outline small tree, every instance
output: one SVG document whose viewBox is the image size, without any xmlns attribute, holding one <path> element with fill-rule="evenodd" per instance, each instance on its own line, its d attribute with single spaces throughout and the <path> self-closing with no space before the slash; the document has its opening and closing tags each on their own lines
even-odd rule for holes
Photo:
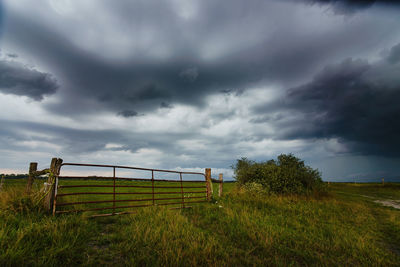
<svg viewBox="0 0 400 267">
<path fill-rule="evenodd" d="M 259 183 L 268 191 L 276 193 L 302 193 L 320 188 L 322 184 L 321 174 L 317 170 L 305 165 L 303 161 L 291 154 L 282 154 L 278 156 L 277 160 L 271 160 L 264 162 L 257 162 L 243 158 L 239 159 L 233 167 L 235 174 L 235 178 L 240 185 L 244 185 L 247 183 Z"/>
</svg>

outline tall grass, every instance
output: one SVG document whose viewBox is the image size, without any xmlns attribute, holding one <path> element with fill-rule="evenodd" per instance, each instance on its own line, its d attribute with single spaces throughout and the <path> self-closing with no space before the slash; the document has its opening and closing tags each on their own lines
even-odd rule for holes
<svg viewBox="0 0 400 267">
<path fill-rule="evenodd" d="M 400 261 L 400 211 L 378 205 L 357 194 L 369 194 L 370 191 L 346 185 L 335 185 L 328 196 L 279 196 L 247 193 L 242 190 L 232 190 L 231 185 L 225 185 L 225 196 L 214 200 L 210 203 L 195 206 L 191 209 L 171 210 L 164 207 L 154 207 L 138 209 L 136 214 L 90 219 L 83 214 L 64 215 L 53 217 L 46 214 L 38 207 L 31 207 L 22 190 L 8 187 L 6 192 L 0 193 L 0 266 L 46 265 L 122 265 L 141 266 L 145 265 L 194 266 L 313 265 L 328 265 L 396 266 Z"/>
</svg>

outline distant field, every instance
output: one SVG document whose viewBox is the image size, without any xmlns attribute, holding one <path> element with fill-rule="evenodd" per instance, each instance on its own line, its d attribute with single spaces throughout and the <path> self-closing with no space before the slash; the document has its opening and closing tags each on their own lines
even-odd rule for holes
<svg viewBox="0 0 400 267">
<path fill-rule="evenodd" d="M 136 208 L 137 214 L 88 219 L 85 214 L 65 214 L 54 217 L 45 215 L 42 210 L 33 207 L 29 200 L 21 197 L 26 180 L 6 180 L 4 190 L 0 195 L 0 265 L 113 265 L 117 266 L 126 265 L 140 266 L 147 265 L 190 266 L 209 265 L 213 266 L 260 265 L 329 265 L 398 266 L 400 261 L 400 210 L 384 206 L 376 201 L 383 200 L 400 200 L 400 184 L 358 184 L 330 183 L 329 188 L 329 195 L 324 197 L 273 196 L 252 195 L 237 191 L 234 183 L 224 184 L 224 196 L 209 203 L 194 205 L 193 209 L 173 210 L 163 207 Z M 70 199 L 75 201 L 80 197 L 75 196 Z M 213 192 L 217 192 L 216 184 Z"/>
</svg>

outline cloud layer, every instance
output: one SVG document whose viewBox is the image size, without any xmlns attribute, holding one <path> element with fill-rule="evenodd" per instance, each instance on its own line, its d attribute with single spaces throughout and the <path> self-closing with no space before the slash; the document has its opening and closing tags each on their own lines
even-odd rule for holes
<svg viewBox="0 0 400 267">
<path fill-rule="evenodd" d="M 400 142 L 395 138 L 400 126 L 395 117 L 399 111 L 400 35 L 399 6 L 388 1 L 253 1 L 233 0 L 228 3 L 217 1 L 122 1 L 114 2 L 94 0 L 82 1 L 35 1 L 5 1 L 0 68 L 0 150 L 0 161 L 14 168 L 20 168 L 17 152 L 27 150 L 23 157 L 45 159 L 57 155 L 82 161 L 111 162 L 167 168 L 197 168 L 210 167 L 228 170 L 235 159 L 244 156 L 262 160 L 274 157 L 278 154 L 292 152 L 318 167 L 329 176 L 346 176 L 364 171 L 351 164 L 343 164 L 338 158 L 346 158 L 373 173 L 400 171 L 398 164 Z M 340 162 L 343 170 L 335 167 Z"/>
</svg>

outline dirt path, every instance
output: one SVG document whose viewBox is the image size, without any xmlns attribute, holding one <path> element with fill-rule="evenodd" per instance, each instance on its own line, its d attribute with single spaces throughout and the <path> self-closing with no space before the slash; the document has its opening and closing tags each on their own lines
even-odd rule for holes
<svg viewBox="0 0 400 267">
<path fill-rule="evenodd" d="M 385 206 L 392 207 L 396 209 L 400 209 L 400 200 L 376 200 L 373 202 L 381 204 Z"/>
<path fill-rule="evenodd" d="M 355 196 L 359 196 L 367 198 L 376 203 L 383 205 L 383 206 L 392 207 L 400 210 L 400 200 L 386 199 L 380 199 L 366 195 L 356 194 L 341 191 L 337 191 L 343 194 L 351 195 Z"/>
</svg>

